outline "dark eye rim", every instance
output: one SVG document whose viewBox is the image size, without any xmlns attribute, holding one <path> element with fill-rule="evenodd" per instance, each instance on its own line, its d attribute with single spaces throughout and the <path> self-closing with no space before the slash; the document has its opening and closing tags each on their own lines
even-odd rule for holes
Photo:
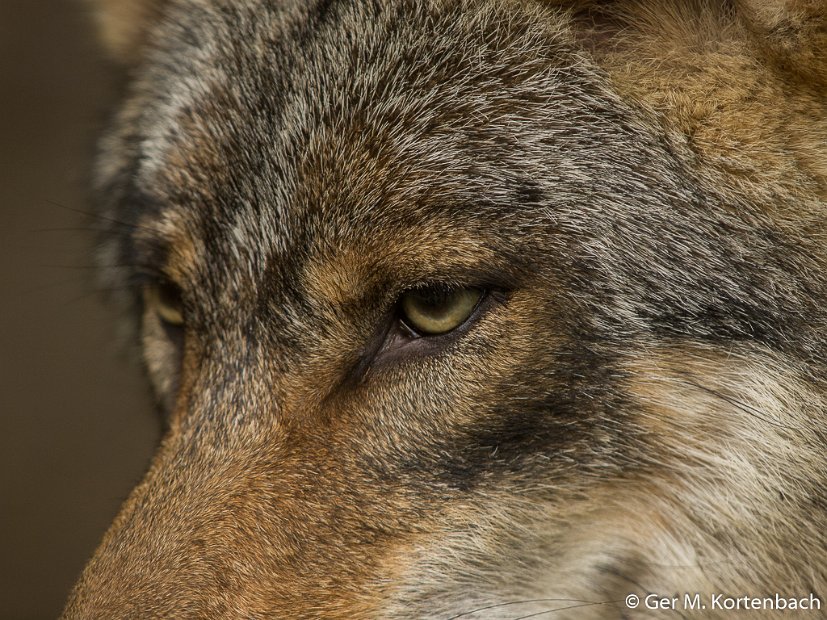
<svg viewBox="0 0 827 620">
<path fill-rule="evenodd" d="M 440 334 L 421 336 L 412 331 L 399 318 L 399 296 L 393 307 L 388 310 L 378 329 L 368 341 L 357 359 L 345 375 L 341 384 L 360 384 L 370 373 L 371 369 L 378 370 L 392 366 L 397 362 L 405 362 L 437 354 L 447 349 L 469 331 L 490 310 L 497 304 L 503 304 L 507 298 L 507 291 L 485 286 L 478 286 L 484 292 L 475 308 L 466 320 L 455 329 Z"/>
<path fill-rule="evenodd" d="M 371 357 L 370 365 L 381 366 L 402 359 L 408 359 L 437 354 L 449 348 L 472 330 L 481 319 L 497 306 L 505 303 L 509 296 L 509 290 L 490 286 L 479 285 L 474 287 L 483 291 L 479 301 L 466 319 L 454 329 L 440 334 L 419 334 L 401 321 L 397 302 L 390 320 L 383 332 L 380 345 Z"/>
</svg>

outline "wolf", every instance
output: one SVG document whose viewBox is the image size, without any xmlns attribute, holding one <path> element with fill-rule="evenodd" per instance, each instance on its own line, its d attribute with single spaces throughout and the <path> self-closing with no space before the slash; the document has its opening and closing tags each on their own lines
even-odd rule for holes
<svg viewBox="0 0 827 620">
<path fill-rule="evenodd" d="M 752 601 L 752 618 L 773 618 L 794 600 L 802 617 L 823 618 L 827 583 L 827 10 L 823 0 L 101 0 L 97 5 L 103 37 L 130 76 L 122 104 L 102 141 L 96 169 L 102 278 L 123 293 L 115 301 L 132 316 L 167 429 L 146 475 L 129 496 L 76 585 L 63 613 L 65 620 L 93 618 L 544 618 L 585 620 L 732 616 L 727 601 Z"/>
</svg>

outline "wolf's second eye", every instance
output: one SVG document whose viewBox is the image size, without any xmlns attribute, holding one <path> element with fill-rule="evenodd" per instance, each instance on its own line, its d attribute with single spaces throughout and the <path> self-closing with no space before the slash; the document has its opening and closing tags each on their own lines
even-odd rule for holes
<svg viewBox="0 0 827 620">
<path fill-rule="evenodd" d="M 163 322 L 171 326 L 178 327 L 184 325 L 184 315 L 182 298 L 180 289 L 175 285 L 168 281 L 163 281 L 144 287 L 144 300 L 146 307 L 153 310 Z"/>
<path fill-rule="evenodd" d="M 403 321 L 408 328 L 421 335 L 436 335 L 446 333 L 462 325 L 472 314 L 482 298 L 484 293 L 482 289 L 473 287 L 461 288 L 450 288 L 432 287 L 434 288 L 415 289 L 408 291 L 401 296 L 399 305 Z"/>
</svg>

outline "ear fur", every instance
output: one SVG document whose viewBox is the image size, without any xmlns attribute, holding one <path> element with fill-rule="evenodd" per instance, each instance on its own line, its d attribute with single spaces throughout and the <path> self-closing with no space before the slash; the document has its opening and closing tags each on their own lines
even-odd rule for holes
<svg viewBox="0 0 827 620">
<path fill-rule="evenodd" d="M 727 37 L 739 36 L 739 30 L 732 27 L 740 25 L 740 36 L 751 43 L 752 54 L 776 69 L 788 79 L 820 84 L 827 82 L 827 0 L 637 0 L 562 0 L 562 5 L 572 11 L 575 33 L 584 45 L 600 56 L 632 44 L 636 33 L 673 41 L 692 42 L 701 36 L 711 41 L 720 36 Z"/>
<path fill-rule="evenodd" d="M 88 0 L 91 4 L 98 27 L 101 40 L 113 57 L 119 61 L 126 63 L 134 62 L 138 55 L 145 38 L 146 31 L 153 21 L 157 19 L 165 0 Z"/>
<path fill-rule="evenodd" d="M 764 50 L 766 58 L 786 71 L 822 83 L 827 82 L 827 0 L 737 0 L 736 4 L 744 24 L 755 40 L 758 47 Z"/>
<path fill-rule="evenodd" d="M 768 195 L 796 197 L 798 208 L 804 208 L 804 187 L 813 187 L 820 197 L 827 187 L 827 168 L 824 155 L 827 132 L 827 0 L 562 0 L 571 15 L 572 35 L 605 71 L 617 93 L 628 100 L 638 102 L 680 135 L 705 172 L 719 184 L 731 184 L 751 193 L 758 204 Z M 809 207 L 817 212 L 819 202 Z"/>
</svg>

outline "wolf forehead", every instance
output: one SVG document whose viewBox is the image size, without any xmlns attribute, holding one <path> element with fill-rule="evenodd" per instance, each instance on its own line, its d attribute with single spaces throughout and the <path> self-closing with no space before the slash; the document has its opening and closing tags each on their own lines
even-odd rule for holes
<svg viewBox="0 0 827 620">
<path fill-rule="evenodd" d="M 454 226 L 497 223 L 501 227 L 529 219 L 535 224 L 551 193 L 558 204 L 575 203 L 587 189 L 591 195 L 624 193 L 607 186 L 625 160 L 656 160 L 657 142 L 636 126 L 596 73 L 575 53 L 560 17 L 544 9 L 499 2 L 312 3 L 199 3 L 174 2 L 151 37 L 147 60 L 113 137 L 101 177 L 107 199 L 122 219 L 159 222 L 158 211 L 176 210 L 199 239 L 221 238 L 219 246 L 269 243 L 275 253 L 294 252 L 302 229 L 324 227 L 325 238 L 332 243 L 361 229 L 409 228 L 448 217 Z M 666 192 L 680 182 L 663 178 L 658 183 Z"/>
</svg>

